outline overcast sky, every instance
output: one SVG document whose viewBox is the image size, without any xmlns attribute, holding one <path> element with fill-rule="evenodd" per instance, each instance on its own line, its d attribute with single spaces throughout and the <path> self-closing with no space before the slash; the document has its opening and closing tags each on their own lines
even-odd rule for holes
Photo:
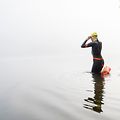
<svg viewBox="0 0 120 120">
<path fill-rule="evenodd" d="M 104 47 L 109 51 L 114 49 L 115 53 L 119 49 L 120 33 L 120 0 L 18 0 L 20 1 L 14 0 L 1 0 L 0 3 L 0 57 L 9 56 L 33 56 L 58 54 L 69 53 L 67 54 L 74 53 L 80 53 L 80 45 L 84 40 L 89 35 L 93 32 L 98 32 L 100 40 L 104 43 Z M 117 48 L 116 50 L 113 48 Z"/>
</svg>

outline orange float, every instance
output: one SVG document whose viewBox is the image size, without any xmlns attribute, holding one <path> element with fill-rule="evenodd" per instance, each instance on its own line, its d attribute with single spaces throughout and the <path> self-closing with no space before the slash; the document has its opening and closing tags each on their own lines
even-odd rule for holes
<svg viewBox="0 0 120 120">
<path fill-rule="evenodd" d="M 106 66 L 102 69 L 101 74 L 103 77 L 109 75 L 111 70 L 112 69 L 108 66 Z"/>
</svg>

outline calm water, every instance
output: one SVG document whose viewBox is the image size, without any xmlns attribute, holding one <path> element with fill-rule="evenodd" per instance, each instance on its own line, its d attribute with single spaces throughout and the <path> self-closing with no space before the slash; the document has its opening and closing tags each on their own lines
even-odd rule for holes
<svg viewBox="0 0 120 120">
<path fill-rule="evenodd" d="M 10 58 L 4 58 L 0 59 L 0 120 L 119 120 L 120 118 L 120 67 L 115 60 L 111 61 L 112 67 L 111 75 L 105 78 L 101 78 L 100 76 L 93 76 L 88 72 L 91 67 L 91 61 L 85 62 L 86 60 L 79 56 L 68 56 L 70 57 L 62 56 L 40 56 L 42 57 Z"/>
</svg>

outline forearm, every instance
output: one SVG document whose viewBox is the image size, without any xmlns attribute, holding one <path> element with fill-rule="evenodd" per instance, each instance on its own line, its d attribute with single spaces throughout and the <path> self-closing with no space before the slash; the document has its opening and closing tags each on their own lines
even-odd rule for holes
<svg viewBox="0 0 120 120">
<path fill-rule="evenodd" d="M 81 46 L 81 48 L 87 47 L 86 46 L 86 44 L 87 40 L 85 40 Z"/>
<path fill-rule="evenodd" d="M 87 42 L 90 38 L 91 40 L 91 36 L 88 36 L 88 37 L 83 43 L 81 46 L 81 48 L 83 48 L 87 47 L 86 41 Z"/>
<path fill-rule="evenodd" d="M 86 41 L 87 43 L 88 39 L 86 39 L 81 46 L 81 48 L 85 48 L 86 46 Z"/>
</svg>

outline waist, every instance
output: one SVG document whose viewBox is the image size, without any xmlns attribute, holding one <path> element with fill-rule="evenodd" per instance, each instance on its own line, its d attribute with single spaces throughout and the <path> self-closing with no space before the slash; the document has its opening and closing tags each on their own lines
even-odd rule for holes
<svg viewBox="0 0 120 120">
<path fill-rule="evenodd" d="M 103 60 L 103 58 L 97 58 L 95 57 L 92 59 L 97 60 Z"/>
</svg>

